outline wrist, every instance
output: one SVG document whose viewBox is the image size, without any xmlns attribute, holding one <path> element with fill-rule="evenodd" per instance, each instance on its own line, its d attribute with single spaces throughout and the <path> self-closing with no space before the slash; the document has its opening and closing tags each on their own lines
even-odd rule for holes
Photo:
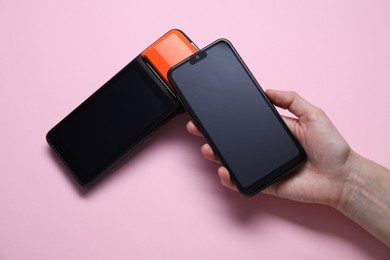
<svg viewBox="0 0 390 260">
<path fill-rule="evenodd" d="M 337 200 L 335 204 L 331 206 L 342 212 L 347 212 L 350 206 L 355 204 L 354 200 L 355 201 L 364 186 L 364 182 L 359 174 L 359 173 L 362 168 L 362 162 L 363 158 L 358 154 L 355 151 L 351 150 L 345 162 L 345 164 L 340 175 L 341 177 L 341 191 L 339 199 Z"/>
<path fill-rule="evenodd" d="M 390 184 L 390 171 L 384 167 L 369 160 L 352 151 L 351 153 L 344 177 L 343 187 L 339 201 L 334 207 L 342 213 L 354 221 L 365 229 L 370 233 L 388 246 L 390 246 L 390 225 L 388 221 L 388 216 L 390 216 L 390 199 L 388 191 Z"/>
</svg>

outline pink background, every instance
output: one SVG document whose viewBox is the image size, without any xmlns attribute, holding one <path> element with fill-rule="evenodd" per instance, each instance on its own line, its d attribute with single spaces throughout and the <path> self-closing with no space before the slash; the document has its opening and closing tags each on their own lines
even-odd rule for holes
<svg viewBox="0 0 390 260">
<path fill-rule="evenodd" d="M 325 110 L 356 151 L 388 167 L 390 150 L 390 102 L 390 5 L 389 1 L 171 1 L 32 1 L 2 0 L 0 7 L 0 259 L 284 259 L 390 259 L 390 250 L 347 218 L 329 207 L 298 203 L 263 195 L 248 199 L 222 187 L 216 174 L 216 165 L 203 159 L 199 152 L 202 140 L 187 134 L 184 127 L 189 116 L 182 115 L 169 122 L 140 150 L 120 164 L 111 175 L 89 192 L 80 189 L 51 151 L 45 141 L 46 132 L 145 48 L 169 29 L 180 28 L 202 48 L 221 36 L 231 40 L 263 87 L 296 91 Z"/>
</svg>

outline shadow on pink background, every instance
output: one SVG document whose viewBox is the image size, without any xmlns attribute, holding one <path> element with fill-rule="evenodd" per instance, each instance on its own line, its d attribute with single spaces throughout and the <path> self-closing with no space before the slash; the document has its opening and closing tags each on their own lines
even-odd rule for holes
<svg viewBox="0 0 390 260">
<path fill-rule="evenodd" d="M 369 158 L 389 167 L 390 141 L 389 111 L 390 85 L 390 3 L 386 1 L 250 1 L 246 2 L 170 1 L 3 1 L 0 5 L 1 44 L 0 49 L 0 259 L 379 259 L 390 259 L 390 250 L 351 221 L 329 207 L 298 203 L 263 195 L 247 199 L 220 186 L 216 171 L 217 166 L 203 159 L 198 151 L 203 141 L 184 132 L 189 117 L 185 114 L 176 117 L 155 134 L 145 145 L 118 165 L 110 175 L 89 191 L 79 188 L 45 142 L 45 135 L 48 130 L 156 39 L 173 27 L 182 29 L 200 48 L 222 36 L 231 40 L 263 88 L 294 90 L 325 110 L 354 149 Z"/>
</svg>

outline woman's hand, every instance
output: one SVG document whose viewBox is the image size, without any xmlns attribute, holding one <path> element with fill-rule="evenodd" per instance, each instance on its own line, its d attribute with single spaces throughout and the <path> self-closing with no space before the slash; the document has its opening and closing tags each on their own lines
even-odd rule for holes
<svg viewBox="0 0 390 260">
<path fill-rule="evenodd" d="M 271 102 L 278 107 L 289 110 L 297 118 L 283 117 L 283 118 L 289 128 L 301 144 L 306 152 L 308 157 L 307 161 L 298 171 L 279 181 L 264 190 L 265 193 L 272 194 L 281 197 L 299 201 L 321 203 L 335 206 L 340 199 L 342 192 L 345 180 L 350 169 L 349 162 L 354 153 L 341 135 L 323 111 L 319 108 L 311 104 L 294 92 L 268 90 L 266 93 Z M 234 190 L 238 190 L 229 176 L 229 172 L 222 166 L 217 170 L 223 185 Z M 208 144 L 204 144 L 201 149 L 202 154 L 208 159 L 212 161 L 219 162 L 217 157 L 211 148 Z M 191 120 L 187 125 L 188 131 L 194 135 L 203 136 Z"/>
</svg>

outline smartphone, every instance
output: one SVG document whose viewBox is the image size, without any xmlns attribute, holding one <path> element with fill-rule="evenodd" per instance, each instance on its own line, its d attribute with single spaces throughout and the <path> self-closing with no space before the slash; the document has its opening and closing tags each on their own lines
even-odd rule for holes
<svg viewBox="0 0 390 260">
<path fill-rule="evenodd" d="M 156 41 L 160 44 L 165 44 L 165 49 L 161 50 L 160 60 L 150 56 L 148 61 L 140 54 L 107 82 L 48 132 L 46 136 L 47 141 L 69 170 L 80 185 L 86 187 L 90 186 L 107 173 L 118 161 L 145 141 L 160 127 L 172 117 L 181 111 L 181 105 L 171 92 L 166 83 L 162 80 L 163 76 L 150 65 L 158 68 L 162 65 L 166 67 L 165 57 L 169 54 L 169 66 L 177 63 L 197 51 L 189 38 L 182 32 L 178 30 L 171 30 Z M 185 52 L 175 52 L 176 49 L 189 49 Z M 143 52 L 149 53 L 149 48 L 154 48 L 153 44 Z"/>
<path fill-rule="evenodd" d="M 175 66 L 169 70 L 168 77 L 180 100 L 213 149 L 223 165 L 227 168 L 233 180 L 240 192 L 246 195 L 253 195 L 294 169 L 306 160 L 306 155 L 303 149 L 286 125 L 232 45 L 228 40 L 220 39 Z"/>
</svg>

